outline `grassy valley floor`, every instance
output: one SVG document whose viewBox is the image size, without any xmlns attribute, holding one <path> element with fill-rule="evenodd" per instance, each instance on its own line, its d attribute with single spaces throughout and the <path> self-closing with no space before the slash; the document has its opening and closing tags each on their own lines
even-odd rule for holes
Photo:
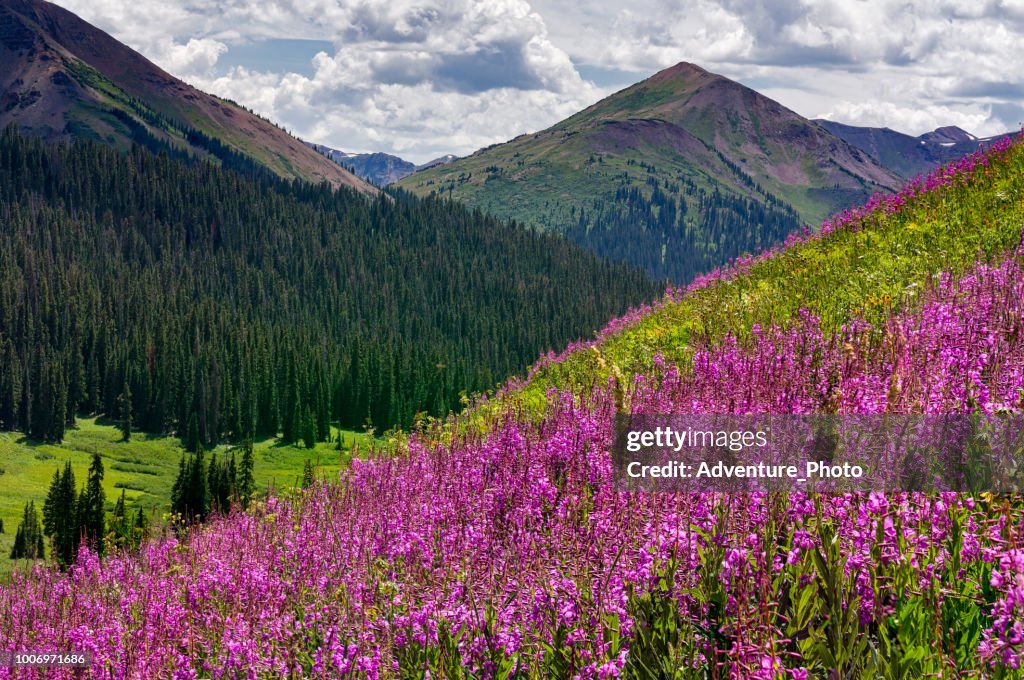
<svg viewBox="0 0 1024 680">
<path fill-rule="evenodd" d="M 131 513 L 141 506 L 151 521 L 160 520 L 169 509 L 171 491 L 184 450 L 177 438 L 134 433 L 130 442 L 122 442 L 120 432 L 115 425 L 101 418 L 79 418 L 75 429 L 69 429 L 63 442 L 57 445 L 38 443 L 19 433 L 0 433 L 0 518 L 3 522 L 4 533 L 0 535 L 0 574 L 9 573 L 15 565 L 9 558 L 15 533 L 26 503 L 33 500 L 40 513 L 55 471 L 70 461 L 80 488 L 85 482 L 92 454 L 99 451 L 105 468 L 104 485 L 109 513 L 123 490 Z M 353 445 L 363 449 L 371 443 L 369 435 L 343 430 L 343 448 L 338 451 L 336 442 L 319 444 L 313 449 L 283 444 L 272 438 L 257 441 L 254 446 L 257 491 L 291 487 L 300 483 L 306 459 L 314 464 L 318 476 L 335 475 L 341 462 L 351 458 Z M 216 448 L 219 457 L 230 454 L 233 446 L 223 445 Z M 241 450 L 236 455 L 240 462 Z"/>
</svg>

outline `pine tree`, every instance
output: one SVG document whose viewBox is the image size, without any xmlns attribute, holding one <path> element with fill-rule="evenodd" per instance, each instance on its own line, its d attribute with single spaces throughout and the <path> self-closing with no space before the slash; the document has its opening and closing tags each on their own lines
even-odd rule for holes
<svg viewBox="0 0 1024 680">
<path fill-rule="evenodd" d="M 193 522 L 202 521 L 209 513 L 211 498 L 209 492 L 208 480 L 212 469 L 206 469 L 202 447 L 195 455 L 184 455 L 179 465 L 179 472 L 172 489 L 172 511 L 180 515 L 187 522 Z"/>
<path fill-rule="evenodd" d="M 29 501 L 24 508 L 22 521 L 16 532 L 14 544 L 10 555 L 10 559 L 41 559 L 44 555 L 43 533 L 40 526 L 38 514 L 33 501 Z"/>
<path fill-rule="evenodd" d="M 16 531 L 15 537 L 9 558 L 13 560 L 23 558 L 25 555 L 25 533 L 23 525 L 19 525 Z"/>
<path fill-rule="evenodd" d="M 227 469 L 227 479 L 232 502 L 236 502 L 238 498 L 238 471 L 236 461 L 235 453 L 232 449 L 230 460 Z"/>
<path fill-rule="evenodd" d="M 140 546 L 145 536 L 148 523 L 143 510 L 140 506 L 135 516 L 134 523 L 132 530 L 132 546 L 135 547 Z"/>
<path fill-rule="evenodd" d="M 317 439 L 317 426 L 312 414 L 307 408 L 303 420 L 302 436 L 304 445 L 308 449 L 314 449 Z"/>
<path fill-rule="evenodd" d="M 224 511 L 219 502 L 222 484 L 217 453 L 215 450 L 211 456 L 207 472 L 207 487 L 210 499 L 210 503 L 211 511 Z"/>
<path fill-rule="evenodd" d="M 241 465 L 238 476 L 238 494 L 243 508 L 248 509 L 250 503 L 255 489 L 254 470 L 254 461 L 253 444 L 251 440 L 245 442 L 243 455 Z"/>
<path fill-rule="evenodd" d="M 122 492 L 115 504 L 111 517 L 109 527 L 110 535 L 113 545 L 119 548 L 123 548 L 129 545 L 130 529 L 126 514 L 125 492 L 122 488 Z"/>
<path fill-rule="evenodd" d="M 208 471 L 208 486 L 211 511 L 216 511 L 225 514 L 230 510 L 231 497 L 234 492 L 231 480 L 232 473 L 230 460 L 219 461 L 215 452 L 211 459 Z"/>
<path fill-rule="evenodd" d="M 185 517 L 187 486 L 190 477 L 187 464 L 186 456 L 184 454 L 179 461 L 179 470 L 172 487 L 171 496 L 171 504 L 172 512 Z"/>
<path fill-rule="evenodd" d="M 122 441 L 127 442 L 131 440 L 132 421 L 133 417 L 132 408 L 132 394 L 127 381 L 125 381 L 123 388 L 117 400 L 118 412 L 118 426 L 122 434 Z"/>
<path fill-rule="evenodd" d="M 65 567 L 72 563 L 77 552 L 80 539 L 74 474 L 70 462 L 66 462 L 63 473 L 56 471 L 43 507 L 43 525 L 45 535 L 50 538 L 53 548 L 53 555 L 59 565 Z"/>
<path fill-rule="evenodd" d="M 313 467 L 310 460 L 306 458 L 304 465 L 302 481 L 302 489 L 308 489 L 314 484 L 315 478 Z"/>
<path fill-rule="evenodd" d="M 205 455 L 201 445 L 195 456 L 194 464 L 192 469 L 190 489 L 190 506 L 196 519 L 201 521 L 209 514 L 209 490 L 206 482 Z"/>
<path fill-rule="evenodd" d="M 202 444 L 200 435 L 198 419 L 194 410 L 189 415 L 186 431 L 186 435 L 182 443 L 184 448 L 191 453 L 198 453 L 202 448 Z"/>
<path fill-rule="evenodd" d="M 103 550 L 103 538 L 105 534 L 105 507 L 106 499 L 102 484 L 104 473 L 104 467 L 99 453 L 94 453 L 90 467 L 86 485 L 78 507 L 79 532 L 93 549 L 102 554 Z"/>
</svg>

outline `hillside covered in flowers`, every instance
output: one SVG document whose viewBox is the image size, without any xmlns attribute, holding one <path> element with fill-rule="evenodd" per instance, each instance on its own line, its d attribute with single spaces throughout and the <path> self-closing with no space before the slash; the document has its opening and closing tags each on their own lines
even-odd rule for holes
<svg viewBox="0 0 1024 680">
<path fill-rule="evenodd" d="M 717 494 L 626 493 L 616 489 L 610 454 L 616 413 L 1019 413 L 1024 411 L 1024 147 L 1005 143 L 922 178 L 895 196 L 880 197 L 771 253 L 734 264 L 613 323 L 595 339 L 539 361 L 527 380 L 480 400 L 463 415 L 412 436 L 397 451 L 356 460 L 339 475 L 209 523 L 189 534 L 156 536 L 138 552 L 99 558 L 85 552 L 67 573 L 39 567 L 0 586 L 0 649 L 88 650 L 95 677 L 612 678 L 794 678 L 1020 677 L 1024 644 L 1024 504 L 1021 496 L 989 493 Z"/>
</svg>

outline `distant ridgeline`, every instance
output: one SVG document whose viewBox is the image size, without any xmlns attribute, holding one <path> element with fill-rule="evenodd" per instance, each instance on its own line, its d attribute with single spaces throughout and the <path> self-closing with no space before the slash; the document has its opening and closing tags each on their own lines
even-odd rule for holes
<svg viewBox="0 0 1024 680">
<path fill-rule="evenodd" d="M 348 190 L 241 174 L 206 162 L 155 155 L 138 145 L 126 154 L 91 142 L 50 146 L 8 128 L 0 136 L 0 427 L 47 441 L 60 440 L 77 413 L 131 414 L 135 429 L 182 434 L 194 426 L 201 444 L 279 434 L 293 443 L 312 422 L 319 439 L 328 436 L 331 420 L 349 428 L 371 423 L 376 429 L 411 425 L 417 413 L 440 415 L 458 407 L 462 391 L 482 391 L 522 369 L 540 353 L 593 333 L 605 320 L 658 293 L 661 288 L 636 270 L 609 264 L 560 238 L 502 223 L 446 201 L 416 199 L 404 192 L 373 198 Z M 119 397 L 129 394 L 132 403 L 119 405 Z"/>
</svg>

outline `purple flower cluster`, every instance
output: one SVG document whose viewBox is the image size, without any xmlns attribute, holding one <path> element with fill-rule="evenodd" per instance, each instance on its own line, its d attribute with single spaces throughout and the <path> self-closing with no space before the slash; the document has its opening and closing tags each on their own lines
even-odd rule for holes
<svg viewBox="0 0 1024 680">
<path fill-rule="evenodd" d="M 910 181 L 897 194 L 875 193 L 864 205 L 849 209 L 825 221 L 817 232 L 807 227 L 788 236 L 784 243 L 756 254 L 744 255 L 723 266 L 699 276 L 685 287 L 667 289 L 665 297 L 654 303 L 636 308 L 610 322 L 590 340 L 573 343 L 559 353 L 551 352 L 543 356 L 531 367 L 527 377 L 526 383 L 547 366 L 562 362 L 575 353 L 597 346 L 665 306 L 681 300 L 687 296 L 721 281 L 728 281 L 748 273 L 754 265 L 814 239 L 819 239 L 839 230 L 857 231 L 867 222 L 897 213 L 922 196 L 933 197 L 947 187 L 965 184 L 978 172 L 983 172 L 995 159 L 1020 143 L 1021 135 L 1004 137 L 990 146 L 958 159 Z M 520 387 L 523 382 L 513 381 L 502 392 L 507 393 Z"/>
<path fill-rule="evenodd" d="M 786 329 L 756 329 L 751 338 L 695 348 L 692 370 L 659 361 L 625 387 L 613 380 L 587 397 L 552 391 L 548 415 L 539 423 L 520 417 L 511 399 L 499 423 L 485 435 L 466 434 L 446 444 L 414 436 L 403 454 L 354 461 L 335 484 L 321 484 L 211 523 L 179 541 L 170 536 L 151 541 L 136 554 L 98 559 L 86 551 L 66 575 L 41 566 L 0 588 L 0 650 L 45 649 L 91 651 L 96 677 L 399 677 L 453 665 L 485 678 L 526 670 L 553 677 L 608 678 L 621 676 L 638 655 L 656 602 L 671 601 L 689 663 L 699 668 L 727 657 L 734 678 L 808 677 L 800 649 L 772 607 L 795 593 L 830 579 L 860 626 L 880 625 L 907 593 L 935 592 L 936 601 L 946 597 L 950 573 L 968 583 L 987 568 L 995 597 L 977 653 L 982 661 L 1016 669 L 1024 649 L 1024 555 L 1010 540 L 1022 523 L 1019 509 L 950 494 L 833 495 L 663 494 L 617 492 L 610 458 L 614 417 L 624 399 L 636 413 L 935 412 L 1021 410 L 1024 385 L 1024 272 L 1017 252 L 997 266 L 979 266 L 958 281 L 944 276 L 918 307 L 877 328 L 857 321 L 828 338 L 808 312 Z"/>
</svg>

